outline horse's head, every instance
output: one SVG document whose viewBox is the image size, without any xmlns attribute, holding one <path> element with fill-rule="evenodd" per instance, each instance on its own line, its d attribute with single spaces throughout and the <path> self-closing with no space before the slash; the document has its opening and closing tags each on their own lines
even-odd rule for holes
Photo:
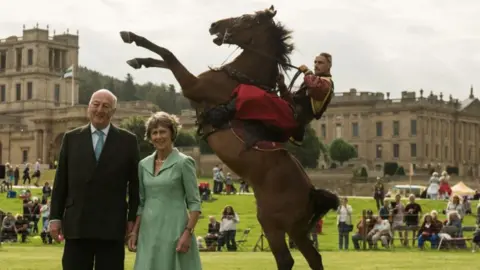
<svg viewBox="0 0 480 270">
<path fill-rule="evenodd" d="M 250 45 L 260 39 L 268 29 L 275 25 L 273 19 L 277 12 L 272 5 L 270 8 L 250 14 L 246 14 L 239 17 L 228 18 L 220 20 L 211 24 L 209 31 L 211 35 L 216 35 L 213 41 L 215 44 L 219 46 L 223 44 L 233 44 L 242 47 L 246 45 Z"/>
</svg>

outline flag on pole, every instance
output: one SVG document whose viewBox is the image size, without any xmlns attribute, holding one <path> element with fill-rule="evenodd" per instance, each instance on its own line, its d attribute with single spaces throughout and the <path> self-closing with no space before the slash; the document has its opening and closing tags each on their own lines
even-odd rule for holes
<svg viewBox="0 0 480 270">
<path fill-rule="evenodd" d="M 62 77 L 62 78 L 66 78 L 73 77 L 73 65 L 71 65 L 65 72 Z"/>
</svg>

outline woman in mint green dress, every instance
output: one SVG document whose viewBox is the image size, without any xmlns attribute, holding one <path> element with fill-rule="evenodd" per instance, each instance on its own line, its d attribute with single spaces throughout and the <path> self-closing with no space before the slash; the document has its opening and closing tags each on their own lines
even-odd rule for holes
<svg viewBox="0 0 480 270">
<path fill-rule="evenodd" d="M 157 148 L 154 153 L 139 162 L 140 200 L 135 226 L 128 241 L 129 250 L 136 253 L 134 270 L 202 270 L 201 263 L 198 249 L 193 231 L 200 214 L 201 204 L 196 175 L 195 160 L 172 147 L 179 128 L 178 118 L 164 112 L 159 112 L 150 117 L 146 123 L 146 138 Z"/>
</svg>

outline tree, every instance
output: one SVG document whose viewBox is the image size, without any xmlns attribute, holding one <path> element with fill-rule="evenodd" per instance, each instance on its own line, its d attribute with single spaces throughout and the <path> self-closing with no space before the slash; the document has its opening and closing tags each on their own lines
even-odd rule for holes
<svg viewBox="0 0 480 270">
<path fill-rule="evenodd" d="M 308 168 L 317 168 L 318 164 L 318 160 L 322 152 L 325 156 L 325 152 L 326 148 L 316 135 L 315 130 L 308 125 L 306 129 L 305 136 L 303 142 L 301 146 L 297 146 L 290 144 L 287 145 L 287 149 L 299 160 L 303 167 Z"/>
<path fill-rule="evenodd" d="M 340 165 L 343 165 L 343 163 L 353 158 L 357 157 L 357 153 L 355 147 L 343 140 L 344 139 L 339 138 L 332 141 L 329 148 L 330 153 L 330 157 L 331 159 L 340 163 Z"/>
<path fill-rule="evenodd" d="M 138 100 L 137 95 L 136 97 L 137 91 L 136 86 L 135 86 L 133 78 L 131 74 L 129 72 L 126 76 L 125 80 L 121 94 L 122 100 L 129 101 L 131 101 Z"/>
<path fill-rule="evenodd" d="M 130 131 L 136 135 L 139 147 L 140 154 L 140 158 L 142 159 L 147 156 L 151 154 L 154 150 L 154 148 L 151 143 L 150 143 L 144 139 L 145 135 L 146 128 L 145 125 L 145 119 L 139 116 L 133 116 L 123 120 L 120 125 L 121 127 L 126 129 Z"/>
<path fill-rule="evenodd" d="M 195 136 L 190 132 L 180 130 L 175 141 L 175 146 L 180 147 L 191 147 L 196 146 L 198 145 Z"/>
</svg>

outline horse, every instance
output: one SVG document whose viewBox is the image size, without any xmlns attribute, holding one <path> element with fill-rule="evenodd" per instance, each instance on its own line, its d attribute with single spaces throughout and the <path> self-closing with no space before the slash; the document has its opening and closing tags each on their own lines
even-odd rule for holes
<svg viewBox="0 0 480 270">
<path fill-rule="evenodd" d="M 317 270 L 324 269 L 322 257 L 308 236 L 311 229 L 322 217 L 339 206 L 339 200 L 337 195 L 329 191 L 315 187 L 298 161 L 280 144 L 275 142 L 274 136 L 270 129 L 258 125 L 236 120 L 228 112 L 228 106 L 232 104 L 232 93 L 240 84 L 248 84 L 257 86 L 268 91 L 275 88 L 278 76 L 282 69 L 287 70 L 292 67 L 289 56 L 294 48 L 291 38 L 292 31 L 273 19 L 277 12 L 273 6 L 269 8 L 233 18 L 222 19 L 211 24 L 209 33 L 214 36 L 213 42 L 218 46 L 225 44 L 236 45 L 243 49 L 240 55 L 230 62 L 217 69 L 211 68 L 195 77 L 170 50 L 155 44 L 144 37 L 128 31 L 119 32 L 123 42 L 130 44 L 134 43 L 159 55 L 163 60 L 148 58 L 134 58 L 126 62 L 135 69 L 156 67 L 170 70 L 180 85 L 182 93 L 192 104 L 196 111 L 198 128 L 203 131 L 209 145 L 223 163 L 240 177 L 246 179 L 252 187 L 257 204 L 257 217 L 275 259 L 277 268 L 281 270 L 293 269 L 294 261 L 286 242 L 286 234 L 293 240 L 311 268 Z M 227 112 L 217 118 L 223 120 L 223 125 L 213 125 L 212 117 L 222 111 Z M 252 147 L 246 147 L 249 134 L 257 138 Z M 207 113 L 218 108 L 215 115 Z"/>
</svg>

